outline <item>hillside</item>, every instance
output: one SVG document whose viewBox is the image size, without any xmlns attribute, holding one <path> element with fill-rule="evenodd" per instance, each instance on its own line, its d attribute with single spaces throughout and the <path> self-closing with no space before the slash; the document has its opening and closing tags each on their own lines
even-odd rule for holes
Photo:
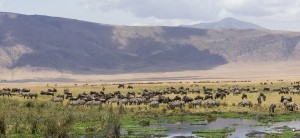
<svg viewBox="0 0 300 138">
<path fill-rule="evenodd" d="M 242 21 L 232 18 L 227 18 L 220 20 L 221 21 L 206 23 L 202 23 L 191 25 L 184 25 L 184 27 L 196 28 L 205 29 L 257 29 L 262 30 L 266 29 L 258 25 L 251 23 Z"/>
<path fill-rule="evenodd" d="M 293 62 L 298 62 L 300 58 L 300 33 L 273 31 L 262 29 L 221 29 L 215 30 L 199 29 L 183 27 L 134 27 L 105 25 L 69 19 L 35 15 L 24 15 L 9 13 L 0 13 L 0 65 L 2 69 L 10 70 L 14 69 L 31 68 L 39 70 L 52 70 L 77 74 L 95 74 L 99 73 L 104 74 L 126 73 L 149 72 L 162 72 L 192 70 L 208 70 L 223 65 L 231 63 L 267 64 Z"/>
</svg>

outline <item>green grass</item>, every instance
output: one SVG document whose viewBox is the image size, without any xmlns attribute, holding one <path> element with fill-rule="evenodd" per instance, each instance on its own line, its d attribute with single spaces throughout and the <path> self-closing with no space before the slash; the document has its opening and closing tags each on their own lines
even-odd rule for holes
<svg viewBox="0 0 300 138">
<path fill-rule="evenodd" d="M 299 137 L 300 135 L 300 134 L 299 130 L 294 132 L 293 132 L 291 128 L 287 127 L 284 127 L 282 131 L 280 132 L 282 133 L 276 133 L 266 134 L 266 138 L 288 138 Z"/>
<path fill-rule="evenodd" d="M 194 134 L 195 134 L 200 137 L 211 138 L 223 138 L 227 137 L 230 133 L 235 131 L 235 129 L 233 128 L 224 128 L 224 129 L 208 130 L 198 130 L 191 132 Z"/>
</svg>

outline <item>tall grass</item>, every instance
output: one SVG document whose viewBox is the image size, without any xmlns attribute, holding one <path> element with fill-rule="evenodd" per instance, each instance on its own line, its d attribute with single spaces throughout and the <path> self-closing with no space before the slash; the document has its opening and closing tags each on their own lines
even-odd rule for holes
<svg viewBox="0 0 300 138">
<path fill-rule="evenodd" d="M 0 135 L 3 136 L 5 135 L 21 137 L 24 136 L 30 137 L 34 136 L 55 138 L 58 137 L 64 138 L 77 136 L 77 132 L 79 128 L 74 127 L 76 123 L 77 125 L 84 124 L 90 124 L 84 126 L 84 132 L 79 135 L 89 134 L 98 135 L 102 135 L 106 137 L 120 137 L 120 130 L 119 115 L 118 110 L 111 107 L 96 107 L 92 108 L 80 107 L 70 107 L 65 105 L 49 103 L 50 102 L 30 101 L 22 102 L 11 99 L 5 98 L 0 98 Z M 87 128 L 94 128 L 92 132 Z"/>
</svg>

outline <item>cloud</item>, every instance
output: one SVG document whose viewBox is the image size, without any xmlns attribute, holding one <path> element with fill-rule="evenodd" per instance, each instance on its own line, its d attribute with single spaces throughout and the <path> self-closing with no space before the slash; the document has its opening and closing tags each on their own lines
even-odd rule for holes
<svg viewBox="0 0 300 138">
<path fill-rule="evenodd" d="M 4 5 L 5 1 L 6 0 L 0 0 L 0 8 Z"/>
<path fill-rule="evenodd" d="M 80 0 L 86 9 L 100 10 L 104 12 L 109 12 L 115 10 L 120 10 L 125 12 L 129 12 L 136 16 L 136 17 L 145 18 L 153 17 L 159 19 L 174 19 L 197 20 L 214 20 L 222 18 L 225 16 L 232 16 L 255 17 L 261 17 L 274 16 L 274 17 L 282 15 L 289 16 L 294 16 L 299 14 L 300 6 L 300 0 L 267 0 L 269 1 L 261 0 L 187 0 L 123 0 Z"/>
<path fill-rule="evenodd" d="M 124 17 L 118 14 L 110 18 L 115 18 L 119 19 L 118 22 L 112 24 L 137 25 L 155 25 L 153 26 L 165 25 L 172 26 L 182 24 L 191 24 L 205 22 L 217 21 L 227 17 L 230 17 L 254 23 L 270 29 L 287 30 L 293 31 L 297 30 L 300 31 L 300 26 L 298 25 L 300 21 L 300 0 L 78 0 L 83 7 L 89 10 L 92 10 L 103 13 L 113 13 L 117 11 L 119 13 L 125 13 L 130 16 Z"/>
<path fill-rule="evenodd" d="M 147 20 L 143 22 L 136 22 L 130 25 L 135 26 L 177 26 L 185 24 L 183 25 L 189 25 L 196 24 L 200 22 L 204 22 L 205 21 L 197 20 L 180 19 L 159 19 L 152 17 L 148 18 L 147 19 Z"/>
<path fill-rule="evenodd" d="M 185 0 L 81 0 L 85 8 L 91 9 L 95 10 L 95 9 L 107 12 L 114 10 L 122 10 L 125 12 L 131 12 L 137 17 L 143 18 L 154 17 L 158 19 L 189 19 L 198 20 L 202 18 L 209 19 L 213 19 L 220 12 L 220 8 L 215 8 L 218 0 L 189 0 L 188 2 Z"/>
</svg>

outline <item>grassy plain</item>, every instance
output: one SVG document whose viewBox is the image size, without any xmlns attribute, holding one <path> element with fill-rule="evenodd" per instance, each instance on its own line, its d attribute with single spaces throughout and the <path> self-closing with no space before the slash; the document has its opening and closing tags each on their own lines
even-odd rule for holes
<svg viewBox="0 0 300 138">
<path fill-rule="evenodd" d="M 68 88 L 75 96 L 80 93 L 94 91 L 101 91 L 104 86 L 106 93 L 120 91 L 124 94 L 130 91 L 140 92 L 145 89 L 152 90 L 163 90 L 171 86 L 177 88 L 181 86 L 201 90 L 201 96 L 204 96 L 202 88 L 204 86 L 215 89 L 220 88 L 228 88 L 235 85 L 239 87 L 249 86 L 250 88 L 255 87 L 260 91 L 257 93 L 242 92 L 247 94 L 249 100 L 256 104 L 252 108 L 236 106 L 238 102 L 242 101 L 241 95 L 237 96 L 229 95 L 224 99 L 220 100 L 221 106 L 213 108 L 206 108 L 203 106 L 193 109 L 186 106 L 182 109 L 166 110 L 166 104 L 162 104 L 159 109 L 149 109 L 149 105 L 136 105 L 119 107 L 115 104 L 111 105 L 104 105 L 100 107 L 71 107 L 66 105 L 67 101 L 66 99 L 63 104 L 57 103 L 50 103 L 49 100 L 52 96 L 43 96 L 39 95 L 37 99 L 25 99 L 16 93 L 12 98 L 4 97 L 0 97 L 0 106 L 1 110 L 0 123 L 0 132 L 11 137 L 18 137 L 22 136 L 27 137 L 36 137 L 53 136 L 51 137 L 67 136 L 71 137 L 83 135 L 87 136 L 90 135 L 120 135 L 118 133 L 121 128 L 126 129 L 130 135 L 128 137 L 134 136 L 149 135 L 148 132 L 157 132 L 158 136 L 166 136 L 160 132 L 167 131 L 163 128 L 157 128 L 148 130 L 142 126 L 166 122 L 188 121 L 192 124 L 200 120 L 213 120 L 219 117 L 224 118 L 243 118 L 259 120 L 260 122 L 285 121 L 299 119 L 300 115 L 296 112 L 285 111 L 283 105 L 280 101 L 281 94 L 277 92 L 264 92 L 268 99 L 260 105 L 257 105 L 257 97 L 264 87 L 277 88 L 284 86 L 291 86 L 291 82 L 285 81 L 272 81 L 273 85 L 268 81 L 268 85 L 260 85 L 261 81 L 252 82 L 248 81 L 236 82 L 229 81 L 223 82 L 206 82 L 196 83 L 200 87 L 191 87 L 192 82 L 165 82 L 149 84 L 131 84 L 135 89 L 119 89 L 116 84 L 107 83 L 103 84 L 97 83 L 85 85 L 85 83 L 79 83 L 75 86 L 74 83 L 25 83 L 17 84 L 9 83 L 5 84 L 1 83 L 0 88 L 27 88 L 36 93 L 50 89 L 55 88 L 59 91 L 55 95 L 63 94 L 63 89 Z M 277 107 L 274 114 L 269 114 L 268 109 L 271 103 L 276 103 Z M 287 94 L 293 97 L 293 101 L 300 106 L 300 95 Z M 188 96 L 194 97 L 200 94 L 188 94 Z M 172 98 L 176 96 L 174 93 L 167 95 Z"/>
</svg>

